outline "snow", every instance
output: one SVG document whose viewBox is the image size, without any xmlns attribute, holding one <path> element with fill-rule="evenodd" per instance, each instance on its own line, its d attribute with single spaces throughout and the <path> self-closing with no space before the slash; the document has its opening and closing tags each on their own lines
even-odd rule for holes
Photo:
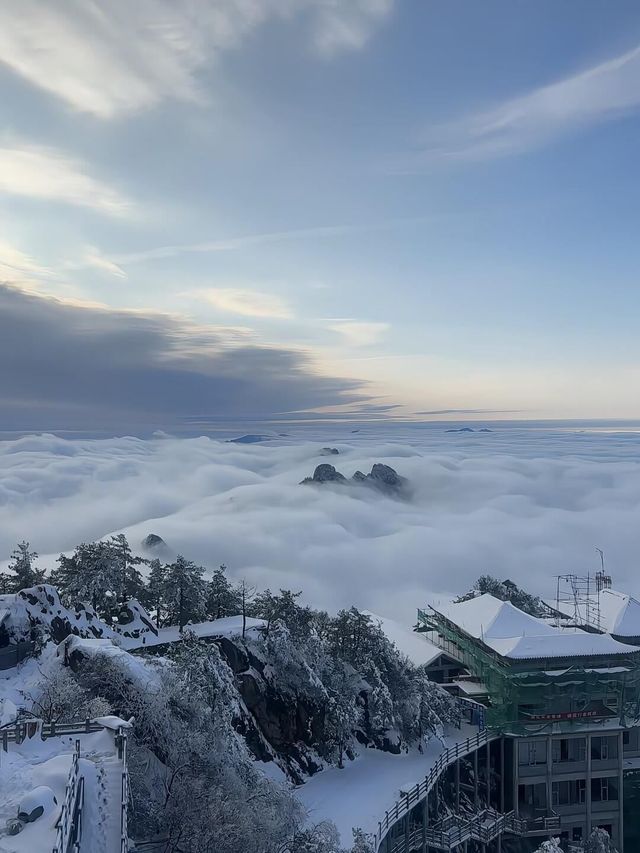
<svg viewBox="0 0 640 853">
<path fill-rule="evenodd" d="M 468 696 L 481 695 L 485 695 L 489 692 L 485 684 L 466 680 L 455 680 L 450 682 L 451 686 L 456 686 L 461 692 Z"/>
<path fill-rule="evenodd" d="M 523 612 L 508 602 L 502 601 L 489 594 L 484 594 L 464 602 L 450 604 L 438 610 L 432 608 L 462 629 L 471 636 L 482 641 L 500 655 L 513 659 L 535 659 L 628 654 L 637 652 L 637 648 L 618 642 L 607 634 L 592 634 L 576 628 L 556 628 L 544 621 Z"/>
<path fill-rule="evenodd" d="M 200 638 L 241 636 L 242 632 L 243 620 L 242 615 L 238 615 L 200 623 L 186 625 L 183 631 L 190 631 Z M 131 650 L 139 648 L 143 648 L 180 641 L 183 635 L 178 626 L 170 626 L 165 628 L 160 628 L 157 635 L 146 635 L 145 640 L 132 638 L 122 638 L 121 645 L 124 649 Z M 266 627 L 266 621 L 262 619 L 246 617 L 246 628 L 248 635 L 255 635 L 262 629 Z"/>
<path fill-rule="evenodd" d="M 75 741 L 79 738 L 81 745 L 80 773 L 85 777 L 85 807 L 92 804 L 97 764 L 103 756 L 115 756 L 114 736 L 107 730 L 95 733 L 49 738 L 43 741 L 38 737 L 26 740 L 20 745 L 11 743 L 7 754 L 0 750 L 0 825 L 4 826 L 8 819 L 17 817 L 19 806 L 32 798 L 39 788 L 45 787 L 52 790 L 58 804 L 32 823 L 25 824 L 23 831 L 15 836 L 0 836 L 0 853 L 46 853 L 54 848 L 56 837 L 55 825 L 61 811 L 75 747 Z M 94 843 L 97 826 L 94 821 L 84 820 L 85 836 L 81 853 L 99 853 L 101 847 Z"/>
<path fill-rule="evenodd" d="M 352 828 L 359 828 L 368 833 L 375 833 L 378 828 L 378 823 L 394 805 L 403 790 L 410 789 L 424 779 L 439 756 L 446 748 L 477 734 L 476 727 L 464 726 L 460 729 L 451 729 L 442 742 L 435 738 L 428 742 L 423 754 L 413 747 L 408 753 L 397 755 L 375 749 L 361 748 L 356 758 L 351 762 L 347 762 L 342 770 L 336 767 L 326 769 L 313 776 L 302 786 L 296 789 L 296 795 L 308 812 L 308 821 L 313 825 L 325 820 L 331 820 L 336 824 L 343 846 L 348 847 L 352 842 Z"/>
<path fill-rule="evenodd" d="M 11 669 L 0 671 L 0 725 L 14 722 L 18 708 L 30 707 L 30 702 L 26 697 L 37 695 L 41 682 L 45 676 L 51 673 L 62 664 L 57 657 L 55 644 L 51 643 L 45 646 L 39 658 L 29 658 Z"/>
<path fill-rule="evenodd" d="M 132 728 L 132 721 L 126 721 L 114 715 L 107 715 L 109 716 L 97 717 L 92 721 L 108 729 L 116 731 L 121 728 L 126 728 L 124 729 Z"/>
<path fill-rule="evenodd" d="M 600 608 L 600 624 L 601 628 L 611 634 L 627 637 L 640 637 L 640 602 L 631 595 L 611 589 L 603 589 L 600 594 L 599 604 Z"/>
<path fill-rule="evenodd" d="M 382 630 L 387 637 L 396 647 L 402 653 L 416 666 L 429 665 L 443 654 L 442 650 L 425 638 L 424 634 L 418 633 L 387 617 L 366 610 L 362 612 L 371 617 L 373 622 L 379 624 Z"/>
<path fill-rule="evenodd" d="M 58 648 L 58 654 L 62 656 L 65 646 L 69 655 L 76 651 L 86 657 L 95 658 L 103 656 L 118 664 L 129 676 L 146 689 L 160 689 L 161 683 L 153 661 L 137 656 L 131 655 L 108 639 L 88 639 L 75 636 L 68 636 Z"/>
<path fill-rule="evenodd" d="M 42 816 L 49 814 L 57 805 L 57 800 L 52 789 L 48 786 L 40 785 L 28 792 L 20 801 L 18 809 L 20 815 L 24 815 L 23 820 L 28 820 L 32 814 L 36 809 L 42 808 Z"/>
</svg>

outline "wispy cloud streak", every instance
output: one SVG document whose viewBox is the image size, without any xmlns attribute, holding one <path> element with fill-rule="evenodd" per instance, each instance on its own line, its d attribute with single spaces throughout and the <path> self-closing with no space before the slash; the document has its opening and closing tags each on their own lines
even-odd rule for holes
<svg viewBox="0 0 640 853">
<path fill-rule="evenodd" d="M 0 191 L 12 195 L 59 202 L 91 209 L 110 216 L 122 216 L 131 212 L 132 204 L 114 189 L 88 173 L 83 164 L 53 148 L 19 143 L 0 146 Z"/>
<path fill-rule="evenodd" d="M 419 155 L 420 162 L 447 159 L 455 161 L 483 160 L 518 154 L 546 145 L 567 134 L 637 112 L 640 108 L 640 45 L 632 50 L 588 69 L 511 99 L 488 110 L 472 114 L 430 132 Z"/>
</svg>

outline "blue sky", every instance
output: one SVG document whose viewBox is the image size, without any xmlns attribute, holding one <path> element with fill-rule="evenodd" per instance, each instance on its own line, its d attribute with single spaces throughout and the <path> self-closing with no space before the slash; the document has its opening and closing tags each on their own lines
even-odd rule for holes
<svg viewBox="0 0 640 853">
<path fill-rule="evenodd" d="M 0 2 L 0 89 L 3 107 L 0 140 L 0 281 L 8 282 L 1 314 L 21 335 L 48 341 L 27 360 L 10 351 L 14 379 L 0 386 L 0 396 L 13 426 L 37 426 L 71 424 L 99 402 L 88 391 L 92 375 L 79 378 L 74 398 L 73 359 L 80 374 L 89 349 L 104 354 L 91 368 L 105 385 L 142 382 L 147 369 L 160 389 L 197 373 L 193 397 L 178 392 L 152 415 L 160 421 L 200 414 L 270 415 L 307 409 L 364 412 L 395 404 L 394 414 L 469 409 L 527 417 L 639 417 L 638 156 L 640 137 L 640 8 L 636 2 L 435 2 L 424 0 L 113 0 L 108 5 L 80 0 Z M 118 406 L 117 393 L 110 401 L 115 420 L 133 415 L 137 393 L 133 383 Z M 118 379 L 106 373 L 112 346 L 120 346 Z M 53 377 L 50 400 L 35 377 L 40 368 Z M 142 359 L 135 333 L 142 323 L 149 344 Z M 255 407 L 237 405 L 241 397 L 255 399 Z"/>
</svg>

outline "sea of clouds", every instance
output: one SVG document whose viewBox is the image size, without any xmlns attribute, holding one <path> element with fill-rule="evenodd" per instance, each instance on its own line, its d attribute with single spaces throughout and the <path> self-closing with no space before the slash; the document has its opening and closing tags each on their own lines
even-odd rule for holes
<svg viewBox="0 0 640 853">
<path fill-rule="evenodd" d="M 467 589 L 482 572 L 511 579 L 550 599 L 555 593 L 555 575 L 568 572 L 585 573 L 600 567 L 595 547 L 602 548 L 615 585 L 640 594 L 640 435 L 636 433 L 530 429 L 496 429 L 490 434 L 447 433 L 442 427 L 402 429 L 367 427 L 356 434 L 341 425 L 249 445 L 205 438 L 67 440 L 47 434 L 0 442 L 0 561 L 5 560 L 17 541 L 26 538 L 51 566 L 59 553 L 81 542 L 124 531 L 136 548 L 148 533 L 160 534 L 170 548 L 210 568 L 225 562 L 233 578 L 244 578 L 259 587 L 302 589 L 306 602 L 332 610 L 351 604 L 410 622 L 417 607 Z M 379 461 L 392 466 L 412 483 L 411 499 L 390 498 L 364 486 L 303 486 L 298 483 L 326 460 L 348 476 Z M 339 448 L 339 456 L 323 457 L 320 450 L 326 444 Z"/>
</svg>

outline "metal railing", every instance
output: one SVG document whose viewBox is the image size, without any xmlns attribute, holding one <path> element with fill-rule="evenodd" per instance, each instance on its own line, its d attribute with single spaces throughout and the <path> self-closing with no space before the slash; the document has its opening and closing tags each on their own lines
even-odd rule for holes
<svg viewBox="0 0 640 853">
<path fill-rule="evenodd" d="M 65 797 L 56 826 L 56 841 L 52 853 L 79 853 L 82 827 L 82 813 L 84 798 L 84 777 L 79 773 L 80 739 L 75 742 L 71 767 L 65 790 Z M 104 726 L 89 719 L 64 723 L 45 723 L 37 719 L 26 719 L 0 730 L 4 752 L 8 752 L 9 743 L 21 744 L 27 739 L 31 739 L 38 735 L 43 739 L 70 734 L 84 734 L 102 731 Z M 118 758 L 122 761 L 120 819 L 120 853 L 129 853 L 128 831 L 128 808 L 130 793 L 128 772 L 127 731 L 121 726 L 116 732 L 116 742 Z"/>
<path fill-rule="evenodd" d="M 398 800 L 391 809 L 387 810 L 384 817 L 378 824 L 378 830 L 376 834 L 376 847 L 379 847 L 383 839 L 391 827 L 412 810 L 416 804 L 425 798 L 443 772 L 456 761 L 500 736 L 485 729 L 458 743 L 442 752 L 423 780 L 418 783 Z"/>
<path fill-rule="evenodd" d="M 411 829 L 408 835 L 402 834 L 389 848 L 390 853 L 407 853 L 427 847 L 445 851 L 452 851 L 468 840 L 473 840 L 483 844 L 488 844 L 504 833 L 511 833 L 517 835 L 525 835 L 536 832 L 550 833 L 560 829 L 560 819 L 557 815 L 531 820 L 519 819 L 514 812 L 501 813 L 491 809 L 485 809 L 472 816 L 459 814 L 450 815 L 437 823 L 432 827 L 424 827 L 420 825 Z"/>
<path fill-rule="evenodd" d="M 26 719 L 16 722 L 12 727 L 6 727 L 0 730 L 3 751 L 7 752 L 9 743 L 19 744 L 38 735 L 43 739 L 65 735 L 78 734 L 83 734 L 100 731 L 105 727 L 89 719 L 67 723 L 45 723 L 37 719 Z"/>
<path fill-rule="evenodd" d="M 127 733 L 123 728 L 119 728 L 117 734 L 118 742 L 118 755 L 123 764 L 123 768 L 121 778 L 121 798 L 120 821 L 120 853 L 128 853 L 129 848 L 128 835 L 128 808 L 130 791 L 128 774 Z"/>
<path fill-rule="evenodd" d="M 65 796 L 60 815 L 56 825 L 56 842 L 52 853 L 69 853 L 70 850 L 75 852 L 78 848 L 84 787 L 82 778 L 79 774 L 80 741 L 76 740 L 74 752 L 72 758 L 72 763 L 65 791 Z"/>
</svg>

